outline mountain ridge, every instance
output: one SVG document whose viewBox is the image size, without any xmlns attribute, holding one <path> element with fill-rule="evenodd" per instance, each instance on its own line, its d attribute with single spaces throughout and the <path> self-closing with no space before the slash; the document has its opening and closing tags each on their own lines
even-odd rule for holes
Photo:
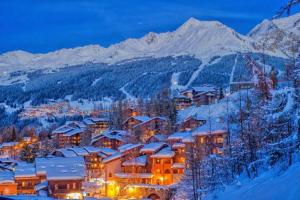
<svg viewBox="0 0 300 200">
<path fill-rule="evenodd" d="M 150 32 L 141 38 L 135 39 L 131 38 L 116 44 L 111 45 L 106 48 L 96 45 L 89 45 L 81 47 L 62 49 L 44 54 L 34 54 L 20 50 L 9 52 L 0 55 L 0 73 L 7 73 L 14 71 L 28 69 L 37 69 L 53 67 L 62 67 L 87 63 L 115 63 L 123 60 L 144 57 L 158 57 L 182 55 L 192 55 L 202 59 L 210 58 L 214 56 L 219 56 L 226 55 L 238 52 L 261 52 L 261 48 L 257 41 L 252 37 L 243 35 L 238 33 L 232 29 L 218 21 L 201 21 L 194 18 L 191 18 L 175 30 L 171 32 L 158 33 Z M 285 56 L 274 49 L 264 52 L 271 55 Z"/>
</svg>

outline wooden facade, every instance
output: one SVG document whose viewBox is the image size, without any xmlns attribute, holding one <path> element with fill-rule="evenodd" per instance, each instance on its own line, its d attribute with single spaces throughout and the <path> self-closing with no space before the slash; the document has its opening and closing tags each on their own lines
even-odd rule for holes
<svg viewBox="0 0 300 200">
<path fill-rule="evenodd" d="M 26 176 L 22 177 L 15 177 L 15 181 L 17 185 L 17 193 L 20 194 L 36 194 L 35 187 L 36 185 L 40 183 L 40 180 L 38 176 Z"/>
<path fill-rule="evenodd" d="M 82 184 L 83 180 L 74 180 L 70 179 L 72 180 L 49 180 L 48 183 L 48 190 L 50 197 L 56 198 L 59 199 L 66 199 L 68 194 L 75 193 L 82 194 Z"/>
<path fill-rule="evenodd" d="M 174 100 L 176 108 L 176 110 L 182 110 L 186 108 L 191 106 L 192 105 L 192 101 L 191 99 L 187 97 L 182 95 L 183 96 L 175 97 Z"/>
<path fill-rule="evenodd" d="M 180 124 L 179 123 L 179 128 L 177 128 L 181 131 L 186 131 L 191 130 L 200 126 L 201 126 L 206 123 L 206 120 L 204 119 L 200 119 L 196 117 L 191 116 L 186 119 Z"/>
</svg>

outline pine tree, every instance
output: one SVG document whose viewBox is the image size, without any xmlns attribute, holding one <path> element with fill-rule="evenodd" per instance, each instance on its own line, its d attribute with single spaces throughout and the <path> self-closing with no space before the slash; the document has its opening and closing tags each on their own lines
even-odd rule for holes
<svg viewBox="0 0 300 200">
<path fill-rule="evenodd" d="M 35 145 L 28 145 L 26 143 L 21 151 L 20 155 L 20 159 L 23 161 L 30 162 L 30 163 L 34 162 L 35 159 L 37 155 L 38 149 L 39 149 L 37 144 Z"/>
<path fill-rule="evenodd" d="M 17 135 L 15 126 L 12 127 L 11 137 L 11 141 L 17 141 Z"/>
</svg>

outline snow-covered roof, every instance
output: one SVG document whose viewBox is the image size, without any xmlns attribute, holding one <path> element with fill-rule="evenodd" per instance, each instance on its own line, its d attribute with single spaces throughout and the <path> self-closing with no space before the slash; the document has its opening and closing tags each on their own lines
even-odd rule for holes
<svg viewBox="0 0 300 200">
<path fill-rule="evenodd" d="M 86 130 L 86 125 L 81 122 L 73 121 L 68 121 L 70 122 L 66 122 L 66 124 L 60 127 L 59 127 L 52 132 L 52 134 L 64 134 L 66 136 L 72 136 L 76 134 L 85 132 Z"/>
<path fill-rule="evenodd" d="M 125 179 L 130 178 L 152 178 L 153 176 L 153 174 L 151 173 L 115 173 L 115 176 L 119 178 L 127 178 Z"/>
<path fill-rule="evenodd" d="M 227 131 L 227 127 L 225 123 L 221 122 L 216 122 L 215 120 L 211 120 L 211 121 L 204 124 L 204 125 L 197 128 L 192 131 L 193 132 L 192 135 L 195 136 L 205 135 L 212 134 L 217 134 L 226 133 Z"/>
<path fill-rule="evenodd" d="M 3 183 L 14 183 L 14 176 L 13 172 L 9 171 L 0 171 L 0 181 L 1 185 Z"/>
<path fill-rule="evenodd" d="M 182 139 L 182 142 L 185 143 L 191 143 L 195 142 L 195 139 L 192 134 L 191 134 L 187 136 Z"/>
<path fill-rule="evenodd" d="M 101 147 L 100 150 L 100 152 L 108 156 L 112 155 L 113 154 L 117 153 L 117 151 L 116 150 L 104 147 Z"/>
<path fill-rule="evenodd" d="M 75 128 L 86 128 L 86 126 L 83 122 L 77 121 L 67 121 L 65 124 L 68 126 Z"/>
<path fill-rule="evenodd" d="M 211 85 L 210 85 L 205 84 L 200 86 L 194 87 L 192 87 L 193 90 L 197 92 L 213 92 L 217 91 L 217 88 L 215 86 Z"/>
<path fill-rule="evenodd" d="M 189 116 L 184 119 L 184 122 L 189 121 L 187 120 L 194 119 L 199 121 L 202 120 L 200 121 L 204 121 L 208 120 L 204 117 L 198 114 L 194 114 L 190 116 Z"/>
<path fill-rule="evenodd" d="M 184 148 L 185 146 L 185 144 L 183 143 L 176 143 L 172 145 L 172 149 Z"/>
<path fill-rule="evenodd" d="M 147 121 L 151 119 L 149 116 L 132 116 L 128 118 L 122 123 L 125 124 L 128 120 L 133 119 L 134 119 L 141 122 L 141 123 Z"/>
<path fill-rule="evenodd" d="M 64 132 L 64 136 L 68 136 L 68 137 L 78 134 L 84 133 L 86 130 L 85 128 L 73 128 L 73 129 L 65 133 Z"/>
<path fill-rule="evenodd" d="M 88 125 L 93 125 L 97 123 L 98 122 L 108 122 L 110 121 L 106 118 L 99 118 L 94 117 L 90 118 L 87 118 L 83 120 L 84 123 Z"/>
<path fill-rule="evenodd" d="M 120 152 L 116 152 L 118 153 L 115 153 L 103 159 L 103 163 L 107 163 L 114 160 L 118 159 L 122 157 L 122 154 Z"/>
<path fill-rule="evenodd" d="M 125 137 L 128 133 L 127 131 L 119 130 L 108 130 L 102 133 L 103 134 L 96 135 L 96 136 L 92 138 L 91 144 L 93 144 L 103 138 L 106 137 L 113 140 L 117 140 L 121 142 L 125 142 L 124 136 Z"/>
<path fill-rule="evenodd" d="M 145 154 L 144 156 L 140 156 L 124 162 L 121 164 L 124 166 L 146 166 L 147 161 L 147 157 Z"/>
<path fill-rule="evenodd" d="M 163 134 L 154 134 L 154 135 L 150 137 L 147 141 L 148 141 L 154 138 L 155 139 L 158 141 L 162 142 L 166 140 L 167 139 L 167 135 Z"/>
<path fill-rule="evenodd" d="M 61 148 L 63 149 L 57 149 L 52 153 L 53 155 L 57 152 L 60 152 L 61 153 L 63 157 L 77 157 L 78 155 L 73 151 L 69 150 L 65 148 Z"/>
<path fill-rule="evenodd" d="M 83 148 L 89 153 L 97 153 L 101 152 L 101 148 L 96 147 L 92 146 L 84 146 Z"/>
<path fill-rule="evenodd" d="M 130 117 L 123 122 L 123 124 L 126 123 L 129 119 L 133 119 L 132 118 L 137 120 L 141 122 L 135 126 L 137 126 L 150 121 L 155 119 L 164 120 L 164 121 L 168 119 L 167 118 L 162 116 L 151 117 L 145 116 L 134 116 Z"/>
<path fill-rule="evenodd" d="M 185 131 L 181 132 L 176 132 L 172 134 L 168 137 L 168 140 L 182 140 L 186 137 L 190 136 L 192 133 L 189 131 Z"/>
<path fill-rule="evenodd" d="M 140 148 L 140 153 L 153 153 L 157 151 L 162 148 L 162 147 L 166 145 L 165 143 L 161 142 L 152 142 L 154 143 L 145 144 L 143 148 L 141 150 Z"/>
<path fill-rule="evenodd" d="M 150 156 L 152 157 L 150 158 L 171 158 L 175 156 L 175 152 L 171 150 L 171 148 L 169 147 L 165 147 L 167 148 L 164 148 L 155 154 Z"/>
<path fill-rule="evenodd" d="M 213 92 L 217 91 L 217 88 L 215 86 L 206 84 L 202 84 L 204 85 L 193 87 L 191 87 L 187 89 L 181 91 L 181 94 L 188 92 L 192 92 L 194 91 L 199 93 L 204 92 Z"/>
<path fill-rule="evenodd" d="M 17 142 L 5 142 L 1 144 L 0 147 L 0 148 L 5 147 L 12 147 L 17 145 L 19 143 Z"/>
<path fill-rule="evenodd" d="M 181 163 L 173 163 L 173 166 L 172 164 L 171 168 L 176 169 L 184 169 L 185 168 L 185 164 Z"/>
<path fill-rule="evenodd" d="M 36 161 L 36 170 L 37 174 L 44 175 L 46 175 L 48 181 L 49 180 L 83 180 L 85 176 L 85 163 L 83 157 L 77 156 L 79 157 L 67 158 L 60 157 L 48 158 L 37 158 Z"/>
<path fill-rule="evenodd" d="M 69 151 L 73 151 L 76 155 L 81 156 L 85 156 L 89 154 L 84 148 L 78 147 L 71 147 L 73 148 L 68 148 Z"/>
<path fill-rule="evenodd" d="M 34 177 L 36 176 L 36 172 L 34 164 L 22 162 L 18 162 L 16 168 L 15 172 L 15 176 L 16 178 L 23 177 Z"/>
<path fill-rule="evenodd" d="M 119 147 L 118 146 L 118 150 L 122 153 L 133 149 L 136 148 L 143 146 L 142 144 L 135 144 L 127 143 L 129 144 L 125 144 Z"/>
</svg>

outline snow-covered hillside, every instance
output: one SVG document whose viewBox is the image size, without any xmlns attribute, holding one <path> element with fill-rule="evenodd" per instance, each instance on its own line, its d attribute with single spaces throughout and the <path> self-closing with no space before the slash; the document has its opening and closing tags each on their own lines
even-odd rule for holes
<svg viewBox="0 0 300 200">
<path fill-rule="evenodd" d="M 157 34 L 152 32 L 139 39 L 129 39 L 117 44 L 104 48 L 98 45 L 92 45 L 70 49 L 64 49 L 44 54 L 32 54 L 28 52 L 20 51 L 16 51 L 5 53 L 0 56 L 0 75 L 14 71 L 25 69 L 55 68 L 92 62 L 95 63 L 112 63 L 128 59 L 144 57 L 159 57 L 188 54 L 193 55 L 202 60 L 209 57 L 226 55 L 238 52 L 262 52 L 259 44 L 255 41 L 256 37 L 252 37 L 244 36 L 236 32 L 232 29 L 217 21 L 201 21 L 191 18 L 175 31 Z M 283 56 L 273 49 L 272 52 L 264 51 L 268 54 Z M 286 27 L 290 28 L 291 25 Z"/>
<path fill-rule="evenodd" d="M 265 20 L 260 24 L 255 27 L 248 35 L 255 40 L 261 43 L 266 45 L 266 49 L 276 52 L 276 51 L 280 51 L 284 54 L 290 55 L 299 48 L 300 38 L 300 13 L 299 13 L 292 16 L 273 20 Z"/>
<path fill-rule="evenodd" d="M 258 177 L 253 180 L 246 179 L 239 182 L 235 185 L 226 188 L 225 191 L 212 195 L 212 197 L 208 199 L 221 200 L 229 200 L 227 199 L 236 200 L 242 199 L 245 200 L 299 200 L 300 196 L 300 162 L 290 167 L 287 171 L 280 175 L 274 170 L 265 173 Z"/>
</svg>

